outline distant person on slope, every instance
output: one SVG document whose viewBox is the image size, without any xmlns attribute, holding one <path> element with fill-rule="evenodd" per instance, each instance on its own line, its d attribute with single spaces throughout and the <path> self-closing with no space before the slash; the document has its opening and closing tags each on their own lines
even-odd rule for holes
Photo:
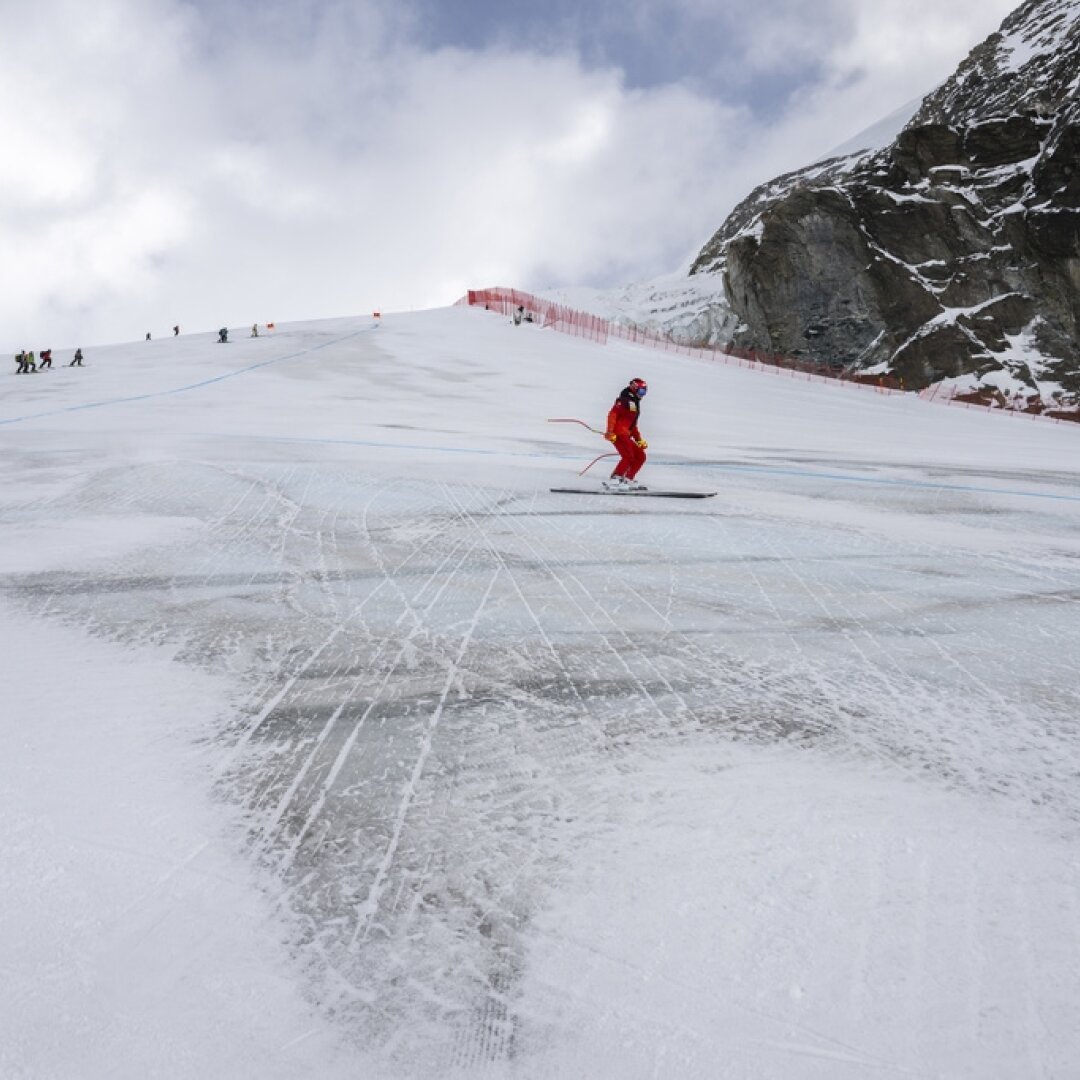
<svg viewBox="0 0 1080 1080">
<path fill-rule="evenodd" d="M 52 353 L 51 349 L 46 349 L 41 351 L 40 356 L 40 366 L 42 370 L 52 367 Z"/>
<path fill-rule="evenodd" d="M 620 456 L 610 479 L 603 483 L 604 488 L 611 491 L 648 490 L 634 478 L 646 461 L 646 441 L 642 438 L 638 427 L 641 399 L 647 394 L 647 385 L 644 379 L 634 377 L 620 393 L 609 412 L 605 437 L 613 443 Z"/>
<path fill-rule="evenodd" d="M 68 366 L 83 366 L 83 354 L 80 346 L 76 350 L 72 360 Z"/>
<path fill-rule="evenodd" d="M 218 343 L 228 343 L 228 329 L 224 327 L 219 330 L 219 336 Z"/>
</svg>

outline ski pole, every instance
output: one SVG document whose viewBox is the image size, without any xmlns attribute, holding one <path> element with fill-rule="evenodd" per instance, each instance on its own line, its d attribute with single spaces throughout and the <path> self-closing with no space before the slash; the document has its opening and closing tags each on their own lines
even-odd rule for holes
<svg viewBox="0 0 1080 1080">
<path fill-rule="evenodd" d="M 604 432 L 592 427 L 583 421 L 573 418 L 549 418 L 546 422 L 559 423 L 575 423 L 580 425 L 597 434 L 604 435 Z"/>
<path fill-rule="evenodd" d="M 575 423 L 580 425 L 592 432 L 606 437 L 606 433 L 590 426 L 585 422 L 575 418 L 549 418 L 547 422 L 558 423 Z M 581 470 L 578 474 L 580 476 L 584 475 L 589 469 L 599 461 L 607 457 L 620 456 L 616 453 L 612 452 L 608 452 L 598 456 Z"/>
<path fill-rule="evenodd" d="M 599 461 L 608 457 L 620 456 L 616 453 L 610 452 L 598 456 L 583 469 L 578 474 L 579 476 L 583 475 L 594 465 Z"/>
</svg>

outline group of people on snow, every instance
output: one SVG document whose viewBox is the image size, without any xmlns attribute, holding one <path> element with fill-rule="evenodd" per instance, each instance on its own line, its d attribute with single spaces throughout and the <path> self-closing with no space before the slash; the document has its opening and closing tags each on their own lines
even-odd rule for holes
<svg viewBox="0 0 1080 1080">
<path fill-rule="evenodd" d="M 52 349 L 44 349 L 36 356 L 32 350 L 22 350 L 15 355 L 15 361 L 17 366 L 16 373 L 28 373 L 53 368 Z M 72 359 L 67 366 L 83 366 L 83 355 L 81 347 L 76 349 Z"/>
<path fill-rule="evenodd" d="M 16 373 L 28 373 L 53 367 L 52 349 L 45 349 L 36 354 L 33 350 L 22 350 L 15 354 Z M 84 366 L 82 349 L 80 347 L 75 350 L 73 357 L 67 366 Z M 228 328 L 222 328 L 219 332 L 219 342 L 224 343 L 228 341 Z M 259 337 L 259 328 L 257 323 L 252 325 L 250 337 Z M 180 335 L 180 326 L 176 325 L 172 327 L 173 337 Z M 147 331 L 145 337 L 146 342 L 152 340 L 152 333 Z M 274 323 L 267 323 L 267 329 L 274 329 Z"/>
<path fill-rule="evenodd" d="M 228 334 L 229 332 L 227 327 L 223 327 L 219 331 L 218 343 L 228 343 Z M 254 323 L 251 328 L 250 337 L 256 338 L 259 337 L 259 331 L 258 324 Z M 267 329 L 273 329 L 274 324 L 268 322 Z"/>
</svg>

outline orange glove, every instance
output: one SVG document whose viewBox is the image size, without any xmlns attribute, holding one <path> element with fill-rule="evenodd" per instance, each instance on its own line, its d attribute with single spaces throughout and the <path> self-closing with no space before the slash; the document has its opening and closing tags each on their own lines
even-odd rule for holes
<svg viewBox="0 0 1080 1080">
<path fill-rule="evenodd" d="M 638 447 L 643 450 L 647 448 L 648 444 L 643 438 L 638 438 L 640 439 L 635 440 Z"/>
<path fill-rule="evenodd" d="M 615 433 L 609 432 L 604 435 L 605 439 L 613 443 L 615 442 L 617 437 Z"/>
</svg>

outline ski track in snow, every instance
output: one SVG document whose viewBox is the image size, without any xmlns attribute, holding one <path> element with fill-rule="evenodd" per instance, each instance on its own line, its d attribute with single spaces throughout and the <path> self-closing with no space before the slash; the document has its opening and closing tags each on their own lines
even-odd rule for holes
<svg viewBox="0 0 1080 1080">
<path fill-rule="evenodd" d="M 109 457 L 70 485 L 5 507 L 10 517 L 35 526 L 88 514 L 197 520 L 198 535 L 97 560 L 89 568 L 3 574 L 0 589 L 28 609 L 120 643 L 171 643 L 182 662 L 230 674 L 238 689 L 232 722 L 206 734 L 219 797 L 244 809 L 246 848 L 277 881 L 314 1002 L 391 1076 L 1060 1076 L 1077 1065 L 1069 1003 L 1080 995 L 1077 886 L 1080 561 L 1070 552 L 1016 550 L 1008 514 L 977 493 L 948 496 L 947 510 L 989 537 L 982 551 L 832 522 L 741 496 L 775 487 L 782 497 L 930 515 L 943 506 L 939 490 L 879 490 L 793 476 L 733 475 L 710 505 L 568 505 L 557 496 L 437 476 L 403 476 L 300 446 L 288 461 L 233 439 L 188 456 L 126 464 Z M 708 860 L 713 846 L 731 861 L 715 922 L 744 929 L 695 943 L 716 965 L 695 967 L 678 925 L 712 927 L 708 896 L 679 892 L 671 881 L 713 888 L 689 852 Z M 635 923 L 633 892 L 655 871 L 679 914 L 670 930 Z M 742 814 L 758 773 L 804 820 L 762 822 Z M 957 812 L 959 847 L 935 847 L 922 806 Z M 612 1071 L 566 1033 L 583 1018 Z M 604 882 L 623 906 L 591 915 L 587 900 Z M 1022 848 L 1031 836 L 1062 856 L 1056 871 Z M 852 821 L 833 783 L 878 817 Z M 811 857 L 786 839 L 785 826 L 824 845 Z M 1061 533 L 1072 507 L 1041 508 Z M 981 830 L 981 818 L 1016 828 L 1002 839 Z M 620 940 L 643 950 L 631 964 Z"/>
</svg>

